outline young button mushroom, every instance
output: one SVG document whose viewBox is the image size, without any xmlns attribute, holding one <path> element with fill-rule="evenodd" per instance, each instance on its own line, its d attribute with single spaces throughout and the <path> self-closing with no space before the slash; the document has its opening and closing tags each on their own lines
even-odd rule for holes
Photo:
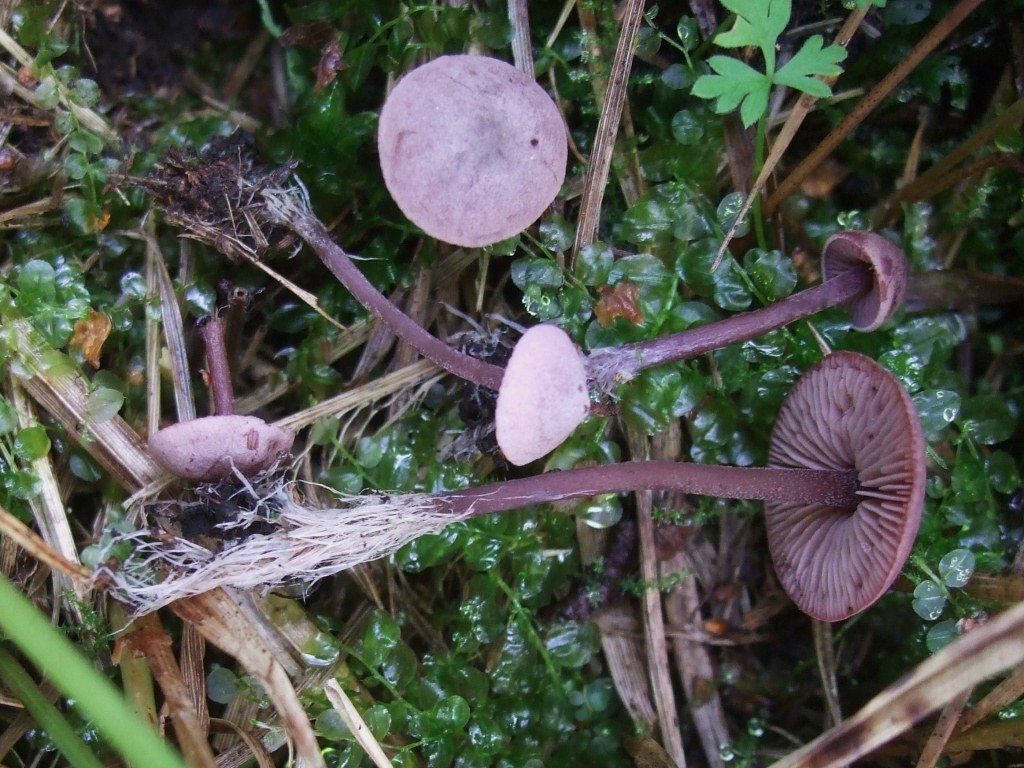
<svg viewBox="0 0 1024 768">
<path fill-rule="evenodd" d="M 515 235 L 530 226 L 554 200 L 564 180 L 567 156 L 567 132 L 559 109 L 538 84 L 508 63 L 482 55 L 442 56 L 407 73 L 394 88 L 381 109 L 378 136 L 380 162 L 387 189 L 403 213 L 429 235 L 452 244 L 475 247 L 491 244 Z"/>
<path fill-rule="evenodd" d="M 585 418 L 589 410 L 589 395 L 583 361 L 577 347 L 563 330 L 551 325 L 538 325 L 527 330 L 516 344 L 505 370 L 498 395 L 495 413 L 495 433 L 498 444 L 508 461 L 515 465 L 527 464 L 546 454 L 562 443 Z"/>
<path fill-rule="evenodd" d="M 884 594 L 899 573 L 911 549 L 920 522 L 925 484 L 924 442 L 916 407 L 896 378 L 872 360 L 854 352 L 836 352 L 806 372 L 786 398 L 772 434 L 768 465 L 784 469 L 798 467 L 840 471 L 852 468 L 857 471 L 857 502 L 839 506 L 783 500 L 765 502 L 765 520 L 768 542 L 775 570 L 785 590 L 803 612 L 821 620 L 838 621 L 863 610 Z"/>
<path fill-rule="evenodd" d="M 833 235 L 825 244 L 822 255 L 823 282 L 763 308 L 734 315 L 723 320 L 654 339 L 620 347 L 592 350 L 587 361 L 588 378 L 601 389 L 613 387 L 617 382 L 630 379 L 642 370 L 669 362 L 689 359 L 736 342 L 746 341 L 830 307 L 843 305 L 850 311 L 854 327 L 862 331 L 872 331 L 882 325 L 902 303 L 907 283 L 907 262 L 902 250 L 881 235 L 862 231 L 845 231 Z"/>
<path fill-rule="evenodd" d="M 212 482 L 223 479 L 236 470 L 246 476 L 252 476 L 268 468 L 291 449 L 296 435 L 292 430 L 268 424 L 258 417 L 235 415 L 230 371 L 223 339 L 223 329 L 219 318 L 215 313 L 200 324 L 200 332 L 206 347 L 207 372 L 214 413 L 209 416 L 178 423 L 160 430 L 150 437 L 148 444 L 151 455 L 165 469 L 175 475 L 191 481 Z"/>
</svg>

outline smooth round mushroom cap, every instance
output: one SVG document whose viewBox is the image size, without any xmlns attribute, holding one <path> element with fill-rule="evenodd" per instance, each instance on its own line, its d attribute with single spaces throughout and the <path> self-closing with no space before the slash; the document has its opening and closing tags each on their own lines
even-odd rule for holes
<svg viewBox="0 0 1024 768">
<path fill-rule="evenodd" d="M 510 463 L 520 466 L 544 456 L 563 442 L 585 418 L 590 409 L 586 374 L 579 350 L 566 333 L 553 325 L 538 325 L 527 330 L 515 346 L 504 373 L 497 398 L 495 415 L 496 437 L 498 445 Z"/>
<path fill-rule="evenodd" d="M 282 453 L 287 453 L 291 448 L 296 435 L 292 430 L 269 424 L 256 417 L 237 415 L 219 415 L 204 417 L 179 423 L 160 430 L 149 438 L 150 453 L 159 464 L 171 473 L 188 480 L 210 482 L 226 478 L 235 469 L 248 477 L 272 466 Z"/>
<path fill-rule="evenodd" d="M 384 179 L 389 192 L 405 215 L 432 237 L 457 245 L 476 247 L 494 243 L 517 234 L 536 221 L 555 198 L 564 180 L 567 156 L 567 131 L 557 106 L 537 83 L 506 62 L 482 56 L 461 55 L 440 57 L 404 75 L 383 104 L 378 127 L 378 148 Z"/>
<path fill-rule="evenodd" d="M 768 465 L 774 467 L 857 470 L 860 503 L 852 509 L 794 503 L 765 503 L 765 521 L 770 552 L 780 583 L 799 608 L 811 616 L 826 621 L 842 620 L 864 609 L 883 595 L 898 575 L 912 547 L 921 517 L 926 476 L 923 438 L 916 407 L 895 377 L 869 358 L 853 352 L 840 352 L 827 356 L 800 379 L 785 400 L 771 438 Z"/>
<path fill-rule="evenodd" d="M 835 234 L 826 242 L 822 254 L 822 276 L 827 280 L 851 269 L 862 269 L 866 263 L 871 269 L 873 279 L 872 288 L 869 292 L 847 303 L 847 308 L 851 315 L 854 328 L 866 332 L 876 330 L 896 311 L 903 302 L 908 279 L 908 267 L 905 255 L 901 249 L 881 235 L 863 231 L 846 231 Z"/>
</svg>

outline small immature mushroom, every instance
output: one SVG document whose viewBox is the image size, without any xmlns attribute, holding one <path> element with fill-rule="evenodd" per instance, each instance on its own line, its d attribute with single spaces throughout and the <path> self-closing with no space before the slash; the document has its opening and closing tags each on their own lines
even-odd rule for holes
<svg viewBox="0 0 1024 768">
<path fill-rule="evenodd" d="M 854 327 L 862 331 L 875 330 L 891 316 L 902 302 L 906 287 L 908 267 L 903 251 L 881 235 L 862 231 L 845 231 L 833 235 L 825 244 L 822 255 L 823 282 L 763 308 L 734 315 L 723 320 L 643 342 L 612 348 L 594 349 L 587 360 L 588 377 L 601 388 L 613 386 L 616 382 L 630 379 L 642 370 L 670 362 L 689 359 L 736 342 L 746 341 L 830 307 L 844 304 L 851 313 Z"/>
<path fill-rule="evenodd" d="M 199 326 L 206 348 L 207 371 L 214 415 L 178 423 L 160 430 L 150 437 L 148 444 L 151 456 L 171 474 L 193 481 L 211 482 L 223 479 L 236 470 L 245 476 L 252 476 L 272 466 L 280 456 L 290 450 L 295 438 L 292 430 L 267 423 L 258 417 L 235 415 L 230 372 L 220 319 L 215 313 Z"/>
<path fill-rule="evenodd" d="M 538 325 L 527 330 L 516 344 L 505 370 L 499 391 L 495 413 L 495 426 L 497 442 L 508 461 L 515 465 L 527 464 L 548 453 L 563 442 L 583 420 L 589 411 L 589 395 L 583 361 L 577 347 L 566 333 L 556 326 Z"/>
<path fill-rule="evenodd" d="M 846 507 L 791 501 L 765 502 L 765 520 L 769 547 L 777 575 L 787 593 L 804 612 L 821 620 L 838 621 L 862 610 L 883 595 L 899 573 L 911 549 L 919 524 L 925 488 L 924 439 L 915 405 L 894 376 L 867 357 L 853 352 L 835 352 L 804 374 L 786 398 L 772 434 L 768 466 L 841 470 L 853 467 L 857 470 L 857 503 Z"/>
<path fill-rule="evenodd" d="M 429 235 L 452 244 L 477 248 L 506 239 L 529 227 L 554 200 L 564 180 L 567 156 L 567 132 L 558 108 L 538 84 L 508 63 L 482 55 L 442 56 L 407 73 L 392 90 L 381 111 L 378 134 L 380 162 L 386 186 L 402 212 Z"/>
</svg>

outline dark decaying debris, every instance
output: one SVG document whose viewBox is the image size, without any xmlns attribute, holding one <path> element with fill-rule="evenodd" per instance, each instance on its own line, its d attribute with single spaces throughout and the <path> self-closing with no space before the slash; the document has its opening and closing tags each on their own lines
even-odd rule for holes
<svg viewBox="0 0 1024 768">
<path fill-rule="evenodd" d="M 277 495 L 271 491 L 280 485 L 280 472 L 271 470 L 248 480 L 244 484 L 233 478 L 211 483 L 198 483 L 192 489 L 192 498 L 154 501 L 146 505 L 147 517 L 155 521 L 164 532 L 218 551 L 228 543 L 239 541 L 253 535 L 269 535 L 277 528 L 273 522 Z"/>
<path fill-rule="evenodd" d="M 252 138 L 240 131 L 226 137 L 216 137 L 199 152 L 185 148 L 171 148 L 150 174 L 144 177 L 122 177 L 122 181 L 136 185 L 148 193 L 169 222 L 182 228 L 184 235 L 211 245 L 228 257 L 238 259 L 257 258 L 272 246 L 268 237 L 274 237 L 273 227 L 263 214 L 261 194 L 266 189 L 284 187 L 297 165 L 291 162 L 275 169 L 262 168 L 256 161 Z M 282 233 L 282 239 L 273 247 L 287 247 L 290 238 Z"/>
</svg>

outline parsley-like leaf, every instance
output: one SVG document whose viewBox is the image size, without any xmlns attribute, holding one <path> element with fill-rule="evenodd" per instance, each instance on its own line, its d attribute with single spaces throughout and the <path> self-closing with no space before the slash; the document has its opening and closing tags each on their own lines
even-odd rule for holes
<svg viewBox="0 0 1024 768">
<path fill-rule="evenodd" d="M 694 84 L 692 93 L 698 97 L 716 100 L 715 109 L 722 114 L 739 108 L 742 121 L 748 128 L 766 113 L 771 86 L 781 85 L 805 92 L 819 98 L 831 96 L 831 88 L 816 77 L 837 75 L 842 71 L 837 64 L 847 56 L 844 48 L 834 45 L 824 47 L 821 36 L 810 37 L 790 60 L 776 71 L 775 49 L 778 39 L 790 21 L 792 0 L 722 0 L 722 4 L 737 16 L 733 27 L 715 37 L 715 43 L 723 47 L 758 47 L 765 61 L 765 74 L 736 59 L 724 56 L 713 56 L 707 61 L 714 74 L 701 75 Z"/>
<path fill-rule="evenodd" d="M 808 93 L 819 98 L 824 98 L 831 95 L 830 87 L 815 76 L 832 76 L 840 74 L 842 70 L 837 64 L 846 58 L 846 50 L 834 44 L 824 48 L 822 36 L 816 35 L 807 39 L 803 45 L 792 58 L 776 71 L 772 79 L 775 83 Z"/>
<path fill-rule="evenodd" d="M 697 79 L 692 88 L 693 95 L 707 99 L 717 99 L 714 110 L 720 113 L 732 112 L 739 105 L 742 121 L 748 126 L 754 123 L 766 109 L 772 81 L 767 76 L 735 58 L 724 56 L 713 56 L 707 61 L 716 75 L 704 75 Z"/>
</svg>

